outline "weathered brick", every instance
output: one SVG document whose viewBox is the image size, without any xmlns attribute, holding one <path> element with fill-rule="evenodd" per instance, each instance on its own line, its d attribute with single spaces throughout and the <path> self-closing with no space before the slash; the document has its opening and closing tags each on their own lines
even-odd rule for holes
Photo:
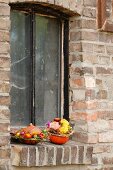
<svg viewBox="0 0 113 170">
<path fill-rule="evenodd" d="M 70 87 L 72 88 L 81 87 L 79 88 L 84 87 L 85 83 L 84 85 L 84 78 L 80 78 L 76 79 L 78 78 L 74 79 L 71 78 L 70 81 Z"/>
<path fill-rule="evenodd" d="M 92 53 L 93 51 L 93 44 L 89 43 L 82 43 L 82 51 L 85 52 Z"/>
<path fill-rule="evenodd" d="M 0 149 L 0 158 L 2 159 L 6 159 L 10 158 L 10 149 Z"/>
<path fill-rule="evenodd" d="M 84 163 L 89 164 L 91 164 L 92 159 L 93 147 L 89 146 L 89 148 L 88 146 L 84 157 L 84 160 L 85 158 Z"/>
<path fill-rule="evenodd" d="M 2 97 L 4 96 L 0 96 L 0 103 L 1 107 L 3 105 L 9 106 L 10 102 L 10 97 L 8 96 Z"/>
<path fill-rule="evenodd" d="M 111 111 L 98 111 L 98 117 L 99 119 L 112 120 L 113 118 L 113 112 Z"/>
<path fill-rule="evenodd" d="M 90 89 L 86 89 L 85 94 L 85 99 L 88 100 L 94 100 L 95 98 L 95 90 Z"/>
<path fill-rule="evenodd" d="M 107 54 L 112 55 L 113 53 L 113 46 L 107 46 L 106 48 Z"/>
<path fill-rule="evenodd" d="M 82 51 L 82 47 L 81 43 L 73 43 L 71 42 L 69 46 L 69 51 L 71 52 Z"/>
<path fill-rule="evenodd" d="M 6 82 L 0 82 L 0 93 L 9 93 L 10 89 L 10 84 Z"/>
<path fill-rule="evenodd" d="M 70 159 L 69 161 L 70 157 L 70 148 L 68 147 L 64 147 L 64 151 L 63 164 L 69 164 L 70 163 Z"/>
<path fill-rule="evenodd" d="M 84 6 L 87 6 L 96 7 L 96 1 L 95 0 L 89 1 L 91 0 L 84 0 Z"/>
<path fill-rule="evenodd" d="M 0 80 L 6 81 L 10 79 L 10 75 L 9 71 L 6 71 L 0 70 Z"/>
<path fill-rule="evenodd" d="M 10 66 L 10 59 L 8 58 L 2 57 L 4 58 L 0 57 L 0 67 L 3 68 L 9 68 Z"/>
<path fill-rule="evenodd" d="M 106 143 L 104 142 L 110 143 L 108 142 L 113 142 L 113 131 L 106 131 L 108 132 L 103 132 L 99 134 L 99 142 L 103 142 Z"/>
<path fill-rule="evenodd" d="M 38 165 L 41 166 L 45 165 L 46 153 L 46 148 L 42 146 L 38 147 L 39 156 L 39 160 Z"/>
<path fill-rule="evenodd" d="M 0 123 L 0 132 L 7 133 L 5 132 L 9 132 L 9 123 Z"/>
<path fill-rule="evenodd" d="M 76 32 L 71 32 L 70 35 L 70 40 L 73 41 L 80 41 L 82 37 L 82 36 L 80 31 Z"/>
<path fill-rule="evenodd" d="M 104 55 L 105 51 L 105 45 L 101 45 L 95 44 L 93 46 L 93 51 L 97 53 L 103 53 Z"/>
<path fill-rule="evenodd" d="M 6 5 L 2 3 L 0 3 L 0 16 L 9 16 L 10 14 L 10 6 L 8 5 Z M 6 1 L 7 1 L 8 0 L 6 0 Z"/>
<path fill-rule="evenodd" d="M 103 164 L 106 164 L 104 165 L 109 164 L 113 164 L 113 157 L 111 156 L 112 157 L 107 157 L 107 156 L 103 158 L 102 160 Z"/>
<path fill-rule="evenodd" d="M 111 74 L 112 73 L 112 69 L 110 68 L 98 67 L 96 69 L 96 74 Z"/>
<path fill-rule="evenodd" d="M 82 26 L 82 21 L 80 20 L 72 20 L 74 21 L 70 21 L 70 27 L 71 31 L 73 28 L 75 30 L 77 28 L 81 28 Z"/>
<path fill-rule="evenodd" d="M 34 147 L 30 147 L 29 150 L 29 165 L 30 167 L 35 166 L 36 166 L 36 148 Z"/>
<path fill-rule="evenodd" d="M 71 149 L 71 163 L 74 164 L 77 162 L 77 146 L 72 146 Z"/>
<path fill-rule="evenodd" d="M 87 7 L 83 9 L 83 16 L 84 16 L 92 18 L 96 18 L 96 9 L 89 7 Z"/>
<path fill-rule="evenodd" d="M 28 158 L 28 147 L 23 147 L 20 155 L 21 155 L 20 158 L 20 166 L 27 166 Z"/>
<path fill-rule="evenodd" d="M 9 109 L 0 109 L 0 119 L 4 119 L 2 120 L 6 119 L 9 119 L 10 117 L 10 113 Z"/>
<path fill-rule="evenodd" d="M 92 29 L 96 30 L 96 20 L 92 19 L 94 20 L 87 18 L 89 19 L 84 19 L 80 22 L 82 22 L 82 28 L 89 29 L 87 30 Z"/>
<path fill-rule="evenodd" d="M 10 48 L 9 44 L 10 43 L 0 42 L 0 54 L 5 53 L 9 53 Z"/>
<path fill-rule="evenodd" d="M 4 146 L 9 144 L 10 140 L 10 138 L 11 137 L 2 135 L 1 137 L 0 135 L 0 146 Z"/>
<path fill-rule="evenodd" d="M 94 41 L 98 41 L 98 33 L 96 32 L 82 31 L 81 35 L 82 33 L 82 40 Z"/>
<path fill-rule="evenodd" d="M 47 165 L 54 165 L 55 156 L 54 153 L 54 149 L 56 148 L 52 147 L 49 146 L 47 149 Z"/>
<path fill-rule="evenodd" d="M 79 164 L 83 164 L 84 158 L 84 146 L 79 146 L 78 149 L 78 162 Z"/>
<path fill-rule="evenodd" d="M 75 89 L 77 90 L 73 90 L 73 101 L 80 100 L 85 100 L 85 90 L 83 89 Z"/>
<path fill-rule="evenodd" d="M 56 165 L 60 165 L 62 160 L 63 153 L 63 149 L 61 148 L 57 148 L 56 159 Z"/>
<path fill-rule="evenodd" d="M 97 92 L 96 98 L 99 99 L 107 99 L 107 91 L 105 90 L 99 90 L 99 92 Z"/>
<path fill-rule="evenodd" d="M 3 42 L 9 42 L 9 32 L 7 31 L 1 30 L 0 33 L 0 41 Z"/>
<path fill-rule="evenodd" d="M 7 16 L 7 18 L 4 18 L 0 17 L 0 29 L 3 30 L 9 30 L 10 28 L 10 20 Z M 1 46 L 1 45 L 0 44 L 0 46 Z"/>
</svg>

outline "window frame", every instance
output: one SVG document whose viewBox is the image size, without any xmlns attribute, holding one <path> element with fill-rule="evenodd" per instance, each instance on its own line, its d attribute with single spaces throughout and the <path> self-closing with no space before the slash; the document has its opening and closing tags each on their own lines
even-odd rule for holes
<svg viewBox="0 0 113 170">
<path fill-rule="evenodd" d="M 68 120 L 69 122 L 69 17 L 68 15 L 61 12 L 58 10 L 50 8 L 52 7 L 47 7 L 39 4 L 21 3 L 17 3 L 19 4 L 10 4 L 11 8 L 11 10 L 14 10 L 26 12 L 30 14 L 31 20 L 34 22 L 31 22 L 31 26 L 30 40 L 31 48 L 30 50 L 32 58 L 32 68 L 34 68 L 35 56 L 34 51 L 35 53 L 34 47 L 35 49 L 34 34 L 34 25 L 33 27 L 35 21 L 34 17 L 36 13 L 48 16 L 55 17 L 59 19 L 60 19 L 61 25 L 61 32 L 60 34 L 61 38 L 60 53 L 61 58 L 59 59 L 61 71 L 60 69 L 60 78 L 61 76 L 60 85 L 61 97 L 60 106 L 61 114 L 60 116 Z M 31 100 L 31 113 L 30 118 L 31 122 L 35 125 L 35 112 L 34 99 L 32 98 L 35 98 L 34 94 L 35 89 L 34 80 L 35 73 L 34 75 L 34 69 L 32 69 L 32 96 L 30 100 Z M 61 66 L 62 65 L 64 66 Z"/>
</svg>

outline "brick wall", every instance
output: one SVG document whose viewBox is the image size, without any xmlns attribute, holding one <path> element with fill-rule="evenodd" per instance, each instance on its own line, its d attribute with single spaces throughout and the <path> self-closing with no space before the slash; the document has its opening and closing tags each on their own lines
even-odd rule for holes
<svg viewBox="0 0 113 170">
<path fill-rule="evenodd" d="M 9 137 L 10 123 L 10 110 L 9 112 L 10 97 L 9 93 L 10 89 L 10 45 L 9 41 L 10 25 L 10 15 L 9 0 L 0 0 L 0 170 L 15 169 L 21 170 L 24 165 L 21 164 L 25 163 L 30 166 L 34 166 L 33 170 L 38 169 L 34 167 L 40 163 L 35 160 L 42 158 L 36 156 L 35 151 L 42 156 L 46 156 L 46 165 L 49 165 L 47 161 L 48 159 L 48 154 L 54 154 L 53 165 L 56 165 L 55 170 L 60 166 L 64 164 L 76 164 L 72 166 L 68 166 L 67 170 L 69 169 L 92 170 L 112 170 L 113 168 L 113 130 L 113 89 L 112 91 L 113 83 L 113 32 L 102 32 L 97 29 L 97 0 L 31 0 L 34 2 L 46 3 L 50 6 L 56 5 L 54 6 L 71 15 L 75 12 L 79 15 L 70 18 L 69 64 L 69 103 L 70 119 L 75 131 L 72 140 L 76 143 L 72 143 L 76 149 L 76 155 L 74 152 L 71 145 L 61 147 L 62 149 L 52 146 L 49 149 L 48 146 L 44 146 L 41 152 L 40 148 L 34 147 L 33 148 L 18 146 L 12 146 L 12 151 L 11 149 Z M 107 17 L 111 17 L 111 12 L 112 0 L 107 0 Z M 29 153 L 34 151 L 34 164 L 31 165 Z M 56 160 L 57 154 L 57 150 L 60 151 L 59 155 L 62 161 L 58 163 Z M 18 0 L 20 2 L 30 2 L 30 0 Z M 65 157 L 65 155 L 69 150 L 69 156 Z M 17 0 L 10 0 L 11 3 L 16 2 Z M 23 162 L 22 162 L 22 155 L 24 155 Z M 11 163 L 17 167 L 11 166 Z M 75 162 L 71 162 L 73 159 Z M 12 153 L 12 159 L 11 156 L 11 151 Z"/>
<path fill-rule="evenodd" d="M 10 112 L 8 108 L 10 101 L 9 93 L 10 89 L 10 85 L 9 81 L 10 77 L 9 78 L 10 72 L 10 56 L 9 52 L 10 48 L 9 41 L 9 35 L 10 21 L 9 17 L 10 13 L 10 9 L 7 3 L 7 0 L 4 0 L 0 1 L 0 169 L 6 169 L 9 167 L 10 155 L 10 147 L 9 134 L 10 116 Z"/>
</svg>

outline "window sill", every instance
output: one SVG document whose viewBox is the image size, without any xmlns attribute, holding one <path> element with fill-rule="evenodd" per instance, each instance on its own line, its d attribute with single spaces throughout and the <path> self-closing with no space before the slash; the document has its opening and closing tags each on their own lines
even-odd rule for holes
<svg viewBox="0 0 113 170">
<path fill-rule="evenodd" d="M 38 166 L 48 166 L 63 165 L 68 164 L 66 165 L 73 164 L 91 164 L 93 147 L 78 143 L 75 142 L 70 140 L 70 141 L 63 145 L 58 145 L 52 144 L 48 142 L 38 143 L 40 144 L 34 145 L 16 144 L 11 144 L 11 154 L 12 156 L 11 161 L 13 166 L 35 167 Z"/>
</svg>

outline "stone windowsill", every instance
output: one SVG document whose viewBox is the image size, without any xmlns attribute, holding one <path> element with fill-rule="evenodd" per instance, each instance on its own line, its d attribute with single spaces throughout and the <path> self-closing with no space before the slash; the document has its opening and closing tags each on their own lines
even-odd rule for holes
<svg viewBox="0 0 113 170">
<path fill-rule="evenodd" d="M 73 141 L 70 141 L 63 145 L 58 145 L 52 144 L 48 142 L 38 143 L 40 144 L 34 145 L 15 144 L 11 144 L 11 157 L 12 165 L 15 166 L 25 166 L 29 167 L 42 166 L 62 165 L 65 164 L 91 164 L 92 157 L 92 153 L 93 149 L 92 146 L 88 146 L 83 144 L 77 144 L 77 143 Z"/>
</svg>

